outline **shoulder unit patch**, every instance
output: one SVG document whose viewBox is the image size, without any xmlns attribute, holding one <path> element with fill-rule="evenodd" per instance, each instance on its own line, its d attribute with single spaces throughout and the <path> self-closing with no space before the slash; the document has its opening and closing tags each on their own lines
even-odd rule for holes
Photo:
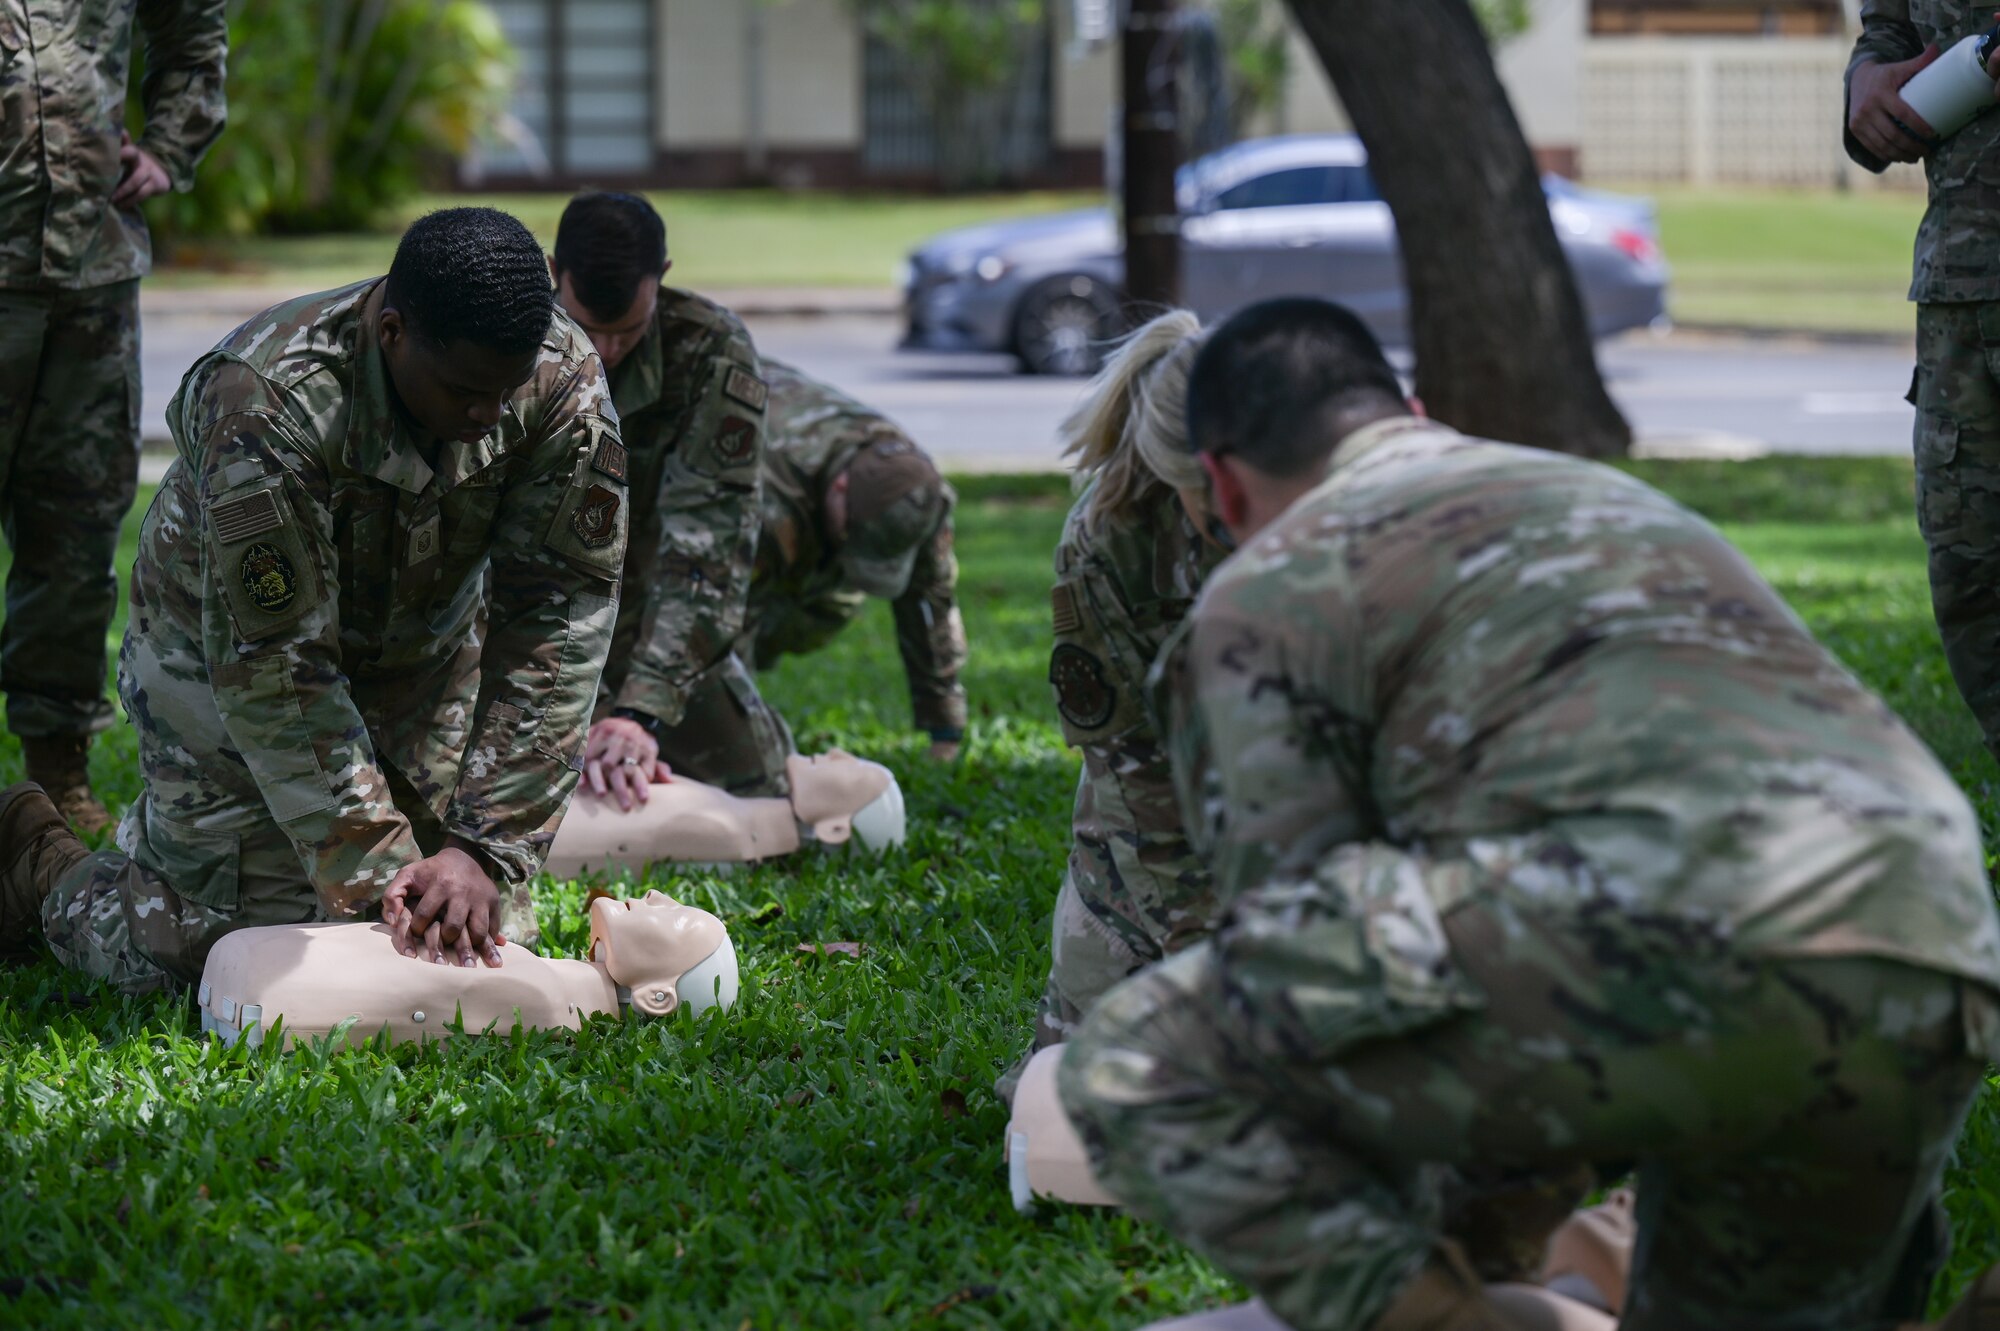
<svg viewBox="0 0 2000 1331">
<path fill-rule="evenodd" d="M 246 593 L 254 605 L 267 613 L 276 614 L 291 606 L 297 595 L 297 572 L 288 556 L 276 545 L 258 541 L 250 546 L 243 553 L 239 567 L 239 575 Z"/>
<path fill-rule="evenodd" d="M 728 416 L 722 422 L 716 437 L 716 454 L 721 461 L 731 465 L 740 464 L 749 458 L 754 450 L 755 427 L 752 422 L 737 416 Z"/>
<path fill-rule="evenodd" d="M 1103 665 L 1095 655 L 1072 643 L 1062 643 L 1055 648 L 1051 656 L 1049 679 L 1056 692 L 1058 707 L 1065 719 L 1081 730 L 1093 730 L 1105 725 L 1111 718 L 1116 704 L 1116 689 L 1106 678 Z"/>
<path fill-rule="evenodd" d="M 768 397 L 768 388 L 764 381 L 738 366 L 731 365 L 727 373 L 723 385 L 724 394 L 741 404 L 760 413 L 765 410 Z"/>
<path fill-rule="evenodd" d="M 604 486 L 593 484 L 572 513 L 571 527 L 580 542 L 588 549 L 599 549 L 609 544 L 617 535 L 617 515 L 619 507 L 619 495 Z"/>
</svg>

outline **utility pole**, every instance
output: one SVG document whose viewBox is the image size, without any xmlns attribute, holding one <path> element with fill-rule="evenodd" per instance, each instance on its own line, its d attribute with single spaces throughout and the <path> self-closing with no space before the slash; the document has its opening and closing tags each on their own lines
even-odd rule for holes
<svg viewBox="0 0 2000 1331">
<path fill-rule="evenodd" d="M 1175 187 L 1180 155 L 1177 34 L 1175 30 L 1175 0 L 1128 0 L 1121 36 L 1122 173 L 1121 194 L 1127 297 L 1135 322 L 1180 303 L 1180 223 Z"/>
</svg>

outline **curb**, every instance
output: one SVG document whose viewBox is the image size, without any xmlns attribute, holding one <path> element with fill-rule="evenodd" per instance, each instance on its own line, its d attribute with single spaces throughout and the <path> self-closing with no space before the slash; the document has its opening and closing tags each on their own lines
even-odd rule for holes
<svg viewBox="0 0 2000 1331">
<path fill-rule="evenodd" d="M 1890 348 L 1914 346 L 1914 328 L 1904 333 L 1889 333 L 1852 330 L 1821 330 L 1722 323 L 1676 321 L 1666 336 L 1686 335 L 1691 339 L 1705 338 L 1765 342 L 1791 342 L 1808 345 L 1840 347 Z"/>
</svg>

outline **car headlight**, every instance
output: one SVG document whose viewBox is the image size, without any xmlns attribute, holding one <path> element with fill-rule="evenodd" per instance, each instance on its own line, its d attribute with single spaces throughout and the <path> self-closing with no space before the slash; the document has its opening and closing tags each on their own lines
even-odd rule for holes
<svg viewBox="0 0 2000 1331">
<path fill-rule="evenodd" d="M 1006 261 L 996 254 L 988 254 L 980 257 L 972 270 L 982 282 L 991 283 L 998 281 L 1007 273 L 1009 266 Z"/>
</svg>

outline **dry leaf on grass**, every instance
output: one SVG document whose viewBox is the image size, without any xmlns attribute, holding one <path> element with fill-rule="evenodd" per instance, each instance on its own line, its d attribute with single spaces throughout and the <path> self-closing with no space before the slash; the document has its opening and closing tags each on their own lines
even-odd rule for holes
<svg viewBox="0 0 2000 1331">
<path fill-rule="evenodd" d="M 850 957 L 858 957 L 866 948 L 865 944 L 852 941 L 836 941 L 819 943 L 799 943 L 796 950 L 801 953 L 810 954 L 842 955 Z"/>
</svg>

